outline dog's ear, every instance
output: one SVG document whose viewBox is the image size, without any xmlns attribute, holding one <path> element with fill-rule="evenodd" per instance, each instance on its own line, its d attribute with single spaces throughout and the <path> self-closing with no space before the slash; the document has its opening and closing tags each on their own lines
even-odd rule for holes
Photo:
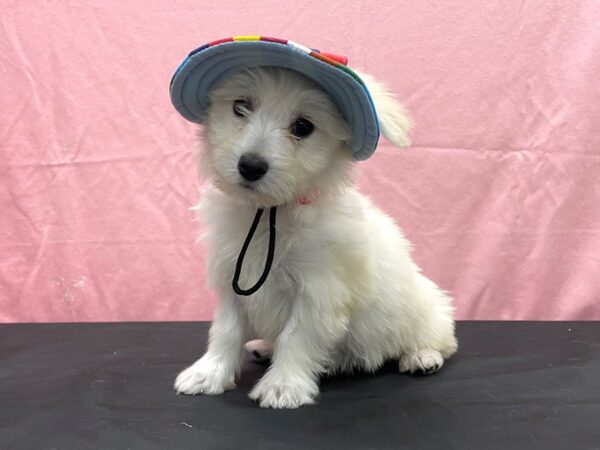
<svg viewBox="0 0 600 450">
<path fill-rule="evenodd" d="M 411 120 L 404 107 L 388 89 L 381 83 L 376 80 L 370 75 L 356 71 L 367 87 L 374 103 L 382 133 L 389 142 L 398 147 L 404 147 L 409 146 L 411 142 L 408 133 L 412 125 Z"/>
</svg>

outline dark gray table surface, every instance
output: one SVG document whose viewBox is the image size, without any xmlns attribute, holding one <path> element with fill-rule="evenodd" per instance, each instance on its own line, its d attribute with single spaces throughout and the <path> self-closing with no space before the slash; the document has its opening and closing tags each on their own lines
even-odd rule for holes
<svg viewBox="0 0 600 450">
<path fill-rule="evenodd" d="M 236 389 L 220 396 L 177 396 L 171 388 L 175 375 L 204 352 L 208 323 L 23 324 L 0 325 L 0 450 L 13 449 L 327 449 L 600 449 L 600 322 L 458 322 L 459 352 L 439 373 L 431 376 L 400 375 L 394 362 L 387 365 L 374 375 L 339 376 L 322 380 L 319 404 L 290 411 L 260 409 L 246 397 L 249 390 L 266 368 L 248 362 Z"/>
</svg>

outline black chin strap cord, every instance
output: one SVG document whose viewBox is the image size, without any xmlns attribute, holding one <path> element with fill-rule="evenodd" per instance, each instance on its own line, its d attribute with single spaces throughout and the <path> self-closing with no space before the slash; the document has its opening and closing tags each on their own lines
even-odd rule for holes
<svg viewBox="0 0 600 450">
<path fill-rule="evenodd" d="M 255 217 L 248 233 L 237 260 L 232 285 L 234 292 L 239 295 L 248 296 L 254 294 L 263 285 L 267 278 L 273 262 L 275 248 L 276 228 L 276 206 L 270 209 L 269 228 L 269 240 L 267 256 L 264 270 L 260 278 L 255 285 L 248 289 L 241 289 L 238 283 L 242 268 L 244 258 L 258 226 L 264 210 L 261 208 L 257 210 Z"/>
</svg>

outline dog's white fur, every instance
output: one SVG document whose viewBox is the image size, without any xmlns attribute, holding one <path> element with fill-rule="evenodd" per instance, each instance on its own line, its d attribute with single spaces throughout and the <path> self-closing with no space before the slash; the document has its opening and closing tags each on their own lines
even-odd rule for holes
<svg viewBox="0 0 600 450">
<path fill-rule="evenodd" d="M 209 284 L 219 293 L 220 299 L 211 328 L 207 354 L 177 376 L 174 389 L 185 394 L 218 394 L 234 387 L 243 359 L 243 345 L 251 335 L 273 343 L 271 367 L 249 394 L 263 407 L 294 408 L 315 402 L 320 374 L 359 369 L 374 371 L 389 359 L 398 359 L 400 371 L 436 371 L 457 348 L 450 298 L 422 274 L 410 256 L 410 245 L 393 221 L 353 188 L 353 161 L 348 147 L 349 129 L 336 106 L 318 86 L 299 74 L 285 69 L 261 68 L 239 73 L 226 80 L 212 93 L 200 161 L 201 173 L 212 180 L 199 205 L 200 216 L 206 227 Z M 272 270 L 262 289 L 248 298 L 235 296 L 231 284 L 235 263 L 257 208 L 274 206 L 278 205 L 276 250 Z M 409 121 L 402 107 L 388 91 L 369 76 L 361 75 L 371 92 L 384 136 L 396 146 L 408 145 Z M 264 268 L 268 238 L 268 220 L 263 218 L 245 260 L 239 286 L 246 289 L 257 281 Z M 266 159 L 270 168 L 262 179 L 249 184 L 238 173 L 238 158 L 249 151 Z M 306 117 L 316 126 L 312 134 L 302 140 L 290 135 L 290 125 L 299 117 Z M 246 99 L 253 105 L 244 118 L 236 116 L 231 109 L 235 99 Z M 298 203 L 297 198 L 310 195 L 313 201 L 307 205 Z M 271 347 L 262 345 L 269 357 Z"/>
</svg>

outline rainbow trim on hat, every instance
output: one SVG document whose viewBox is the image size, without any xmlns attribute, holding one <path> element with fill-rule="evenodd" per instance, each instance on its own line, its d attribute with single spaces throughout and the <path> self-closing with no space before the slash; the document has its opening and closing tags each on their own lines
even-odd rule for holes
<svg viewBox="0 0 600 450">
<path fill-rule="evenodd" d="M 347 57 L 327 52 L 323 52 L 317 49 L 309 48 L 293 41 L 264 36 L 254 35 L 246 36 L 235 36 L 216 40 L 203 45 L 191 51 L 188 55 L 188 58 L 208 48 L 216 46 L 224 43 L 238 41 L 262 41 L 275 43 L 292 47 L 306 54 L 331 65 L 349 74 L 358 82 L 364 86 L 363 80 L 353 71 L 347 67 L 348 61 Z M 173 81 L 179 70 L 178 68 L 172 78 L 170 84 L 171 86 Z"/>
</svg>

